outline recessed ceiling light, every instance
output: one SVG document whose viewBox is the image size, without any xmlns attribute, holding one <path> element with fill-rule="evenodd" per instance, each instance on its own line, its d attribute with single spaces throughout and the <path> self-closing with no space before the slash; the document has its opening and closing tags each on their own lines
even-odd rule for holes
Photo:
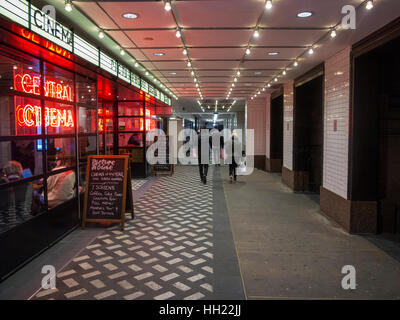
<svg viewBox="0 0 400 320">
<path fill-rule="evenodd" d="M 127 19 L 134 19 L 138 18 L 138 14 L 134 13 L 124 13 L 122 16 Z"/>
<path fill-rule="evenodd" d="M 157 52 L 153 54 L 156 56 L 163 56 L 166 54 L 159 52 Z"/>
<path fill-rule="evenodd" d="M 310 11 L 303 11 L 305 12 L 301 12 L 297 14 L 297 17 L 302 18 L 307 18 L 312 16 L 314 14 Z"/>
<path fill-rule="evenodd" d="M 275 56 L 279 54 L 279 52 L 268 52 L 268 55 L 273 56 Z"/>
<path fill-rule="evenodd" d="M 176 75 L 178 73 L 174 72 L 170 72 L 169 74 L 172 75 Z"/>
<path fill-rule="evenodd" d="M 261 72 L 255 72 L 255 75 L 261 75 L 263 73 Z"/>
</svg>

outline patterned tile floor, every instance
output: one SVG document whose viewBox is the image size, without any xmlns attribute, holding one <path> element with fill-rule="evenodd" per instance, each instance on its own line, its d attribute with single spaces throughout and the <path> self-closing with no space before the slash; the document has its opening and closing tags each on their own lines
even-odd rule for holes
<svg viewBox="0 0 400 320">
<path fill-rule="evenodd" d="M 174 175 L 157 178 L 135 205 L 135 220 L 128 218 L 125 231 L 120 231 L 118 226 L 108 228 L 57 274 L 57 289 L 41 290 L 32 299 L 161 299 L 206 299 L 212 296 L 214 288 L 213 211 L 213 169 L 208 173 L 208 185 L 200 184 L 197 167 L 178 167 Z M 146 181 L 134 180 L 134 190 L 139 184 L 143 185 Z"/>
</svg>

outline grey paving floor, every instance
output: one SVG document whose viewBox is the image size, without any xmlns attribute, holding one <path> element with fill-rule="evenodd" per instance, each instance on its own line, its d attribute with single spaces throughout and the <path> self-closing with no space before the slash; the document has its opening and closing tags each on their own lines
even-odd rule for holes
<svg viewBox="0 0 400 320">
<path fill-rule="evenodd" d="M 256 170 L 253 175 L 239 178 L 237 184 L 228 184 L 227 170 L 222 170 L 222 175 L 228 210 L 231 222 L 235 245 L 237 249 L 247 299 L 400 299 L 400 262 L 390 252 L 398 253 L 398 243 L 385 239 L 381 236 L 367 237 L 346 234 L 341 228 L 321 214 L 317 202 L 307 195 L 295 194 L 282 183 L 279 175 Z M 341 281 L 344 276 L 341 272 L 343 265 L 353 265 L 356 270 L 356 280 L 357 286 L 355 290 L 342 290 Z M 378 248 L 374 243 L 383 245 Z M 390 250 L 384 251 L 384 246 Z"/>
<path fill-rule="evenodd" d="M 121 232 L 118 228 L 77 230 L 40 256 L 0 285 L 0 299 L 76 299 L 361 299 L 400 299 L 400 243 L 397 236 L 360 236 L 347 234 L 336 224 L 322 215 L 315 197 L 294 193 L 281 183 L 281 176 L 256 170 L 250 177 L 239 177 L 238 183 L 230 184 L 227 176 L 228 167 L 210 168 L 207 186 L 200 183 L 198 175 L 198 167 L 177 167 L 175 175 L 135 182 L 135 220 L 128 219 L 125 231 Z M 41 278 L 40 269 L 43 264 L 54 264 L 57 271 L 57 290 L 38 290 Z M 341 272 L 343 265 L 353 265 L 356 270 L 357 289 L 344 291 L 341 286 L 343 276 Z"/>
<path fill-rule="evenodd" d="M 150 300 L 183 299 L 187 300 L 210 299 L 240 299 L 244 298 L 237 261 L 235 254 L 232 237 L 229 226 L 225 202 L 213 201 L 216 194 L 219 199 L 223 198 L 222 182 L 217 171 L 210 170 L 207 186 L 200 182 L 197 167 L 177 167 L 174 176 L 165 176 L 155 180 L 153 184 L 135 204 L 135 220 L 127 219 L 125 230 L 120 231 L 118 226 L 109 228 L 99 235 L 65 266 L 57 272 L 57 289 L 40 290 L 31 298 L 36 299 L 121 299 L 129 300 L 142 299 Z M 218 236 L 214 235 L 217 227 Z"/>
</svg>

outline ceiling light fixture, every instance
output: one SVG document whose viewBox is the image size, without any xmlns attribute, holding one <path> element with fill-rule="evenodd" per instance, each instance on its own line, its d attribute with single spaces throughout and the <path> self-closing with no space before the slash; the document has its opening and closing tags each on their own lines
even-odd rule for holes
<svg viewBox="0 0 400 320">
<path fill-rule="evenodd" d="M 301 12 L 297 14 L 297 17 L 302 18 L 307 18 L 312 16 L 314 14 L 310 11 L 304 11 L 306 12 Z"/>
<path fill-rule="evenodd" d="M 134 66 L 137 68 L 138 66 L 139 68 L 139 64 L 136 62 Z"/>
<path fill-rule="evenodd" d="M 166 54 L 157 52 L 153 54 L 156 56 L 163 56 Z"/>
<path fill-rule="evenodd" d="M 190 66 L 192 65 L 190 61 L 188 61 L 187 64 L 188 67 L 192 67 Z"/>
<path fill-rule="evenodd" d="M 271 86 L 271 84 L 269 82 L 267 86 L 269 89 Z"/>
<path fill-rule="evenodd" d="M 266 3 L 265 7 L 267 10 L 271 10 L 273 6 L 272 1 L 273 0 L 268 0 Z"/>
<path fill-rule="evenodd" d="M 170 72 L 169 74 L 172 75 L 176 75 L 178 73 L 174 72 Z"/>
<path fill-rule="evenodd" d="M 281 73 L 284 75 L 286 75 L 286 70 L 285 70 Z"/>
<path fill-rule="evenodd" d="M 122 48 L 120 51 L 120 55 L 125 55 L 125 52 Z"/>
<path fill-rule="evenodd" d="M 246 51 L 246 55 L 250 55 L 251 52 L 249 48 L 247 48 Z"/>
<path fill-rule="evenodd" d="M 184 56 L 185 55 L 187 55 L 187 50 L 185 48 L 183 51 Z"/>
<path fill-rule="evenodd" d="M 235 82 L 237 82 L 237 78 L 235 76 L 234 81 Z"/>
<path fill-rule="evenodd" d="M 238 69 L 237 74 L 237 76 L 240 76 L 240 71 Z"/>
<path fill-rule="evenodd" d="M 371 0 L 367 1 L 366 8 L 367 10 L 371 10 L 374 6 L 373 2 L 374 1 Z"/>
<path fill-rule="evenodd" d="M 308 50 L 308 53 L 311 55 L 315 54 L 314 53 L 314 51 L 312 47 Z"/>
<path fill-rule="evenodd" d="M 167 12 L 171 10 L 172 9 L 170 1 L 165 1 L 165 5 L 164 8 Z"/>
<path fill-rule="evenodd" d="M 98 33 L 98 37 L 101 39 L 103 39 L 105 35 L 103 31 L 101 29 Z"/>
<path fill-rule="evenodd" d="M 127 19 L 134 19 L 138 18 L 138 14 L 132 13 L 124 13 L 122 16 Z"/>
<path fill-rule="evenodd" d="M 278 80 L 277 76 L 274 80 L 276 83 Z"/>
<path fill-rule="evenodd" d="M 176 37 L 179 38 L 181 37 L 181 33 L 179 29 L 176 31 Z"/>
<path fill-rule="evenodd" d="M 293 67 L 297 67 L 298 66 L 298 62 L 296 60 L 293 65 L 295 66 Z"/>
<path fill-rule="evenodd" d="M 332 29 L 330 34 L 331 38 L 335 38 L 337 34 L 335 29 L 334 28 Z"/>
<path fill-rule="evenodd" d="M 148 76 L 149 74 L 148 70 L 147 72 L 146 70 L 145 75 Z"/>
<path fill-rule="evenodd" d="M 260 35 L 258 30 L 257 28 L 254 32 L 253 36 L 256 38 L 259 38 Z"/>
<path fill-rule="evenodd" d="M 191 76 L 194 76 L 195 75 L 194 71 L 191 71 Z"/>
<path fill-rule="evenodd" d="M 66 0 L 65 3 L 65 9 L 67 12 L 71 12 L 73 8 L 72 1 L 70 0 Z"/>
</svg>

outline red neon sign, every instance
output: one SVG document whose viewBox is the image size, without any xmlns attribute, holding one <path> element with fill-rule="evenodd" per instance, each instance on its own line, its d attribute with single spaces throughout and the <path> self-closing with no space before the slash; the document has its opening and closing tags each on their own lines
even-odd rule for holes
<svg viewBox="0 0 400 320">
<path fill-rule="evenodd" d="M 20 32 L 23 37 L 33 42 L 43 46 L 47 49 L 48 49 L 60 55 L 69 59 L 71 59 L 71 55 L 70 52 L 60 47 L 49 41 L 43 39 L 37 35 L 23 28 L 20 28 Z"/>
<path fill-rule="evenodd" d="M 45 126 L 48 127 L 48 126 L 56 128 L 61 127 L 71 128 L 74 127 L 74 121 L 73 114 L 71 109 L 65 109 L 50 107 L 45 107 Z M 42 124 L 41 110 L 42 110 L 40 106 L 35 106 L 28 104 L 24 106 L 19 105 L 16 109 L 16 116 L 17 122 L 19 126 L 34 127 L 40 127 Z"/>
<path fill-rule="evenodd" d="M 36 95 L 40 95 L 40 83 L 41 79 L 40 75 L 24 73 L 25 74 L 14 74 L 14 82 L 15 90 Z M 55 98 L 68 101 L 73 101 L 73 96 L 72 87 L 68 85 L 65 85 L 58 81 L 46 80 L 44 84 L 44 93 L 46 97 Z"/>
</svg>

